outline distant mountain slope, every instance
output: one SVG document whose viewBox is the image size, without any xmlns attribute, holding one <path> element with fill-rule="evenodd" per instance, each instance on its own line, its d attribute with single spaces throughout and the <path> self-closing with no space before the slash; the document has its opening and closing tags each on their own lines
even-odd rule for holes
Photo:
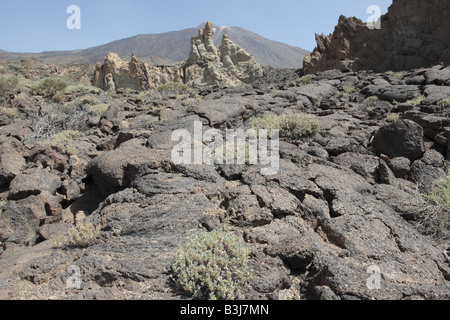
<svg viewBox="0 0 450 320">
<path fill-rule="evenodd" d="M 54 63 L 95 63 L 102 60 L 110 52 L 115 52 L 123 59 L 130 59 L 133 51 L 139 59 L 154 65 L 174 64 L 188 58 L 189 54 L 191 37 L 198 34 L 198 28 L 190 28 L 182 30 L 157 34 L 139 35 L 83 50 L 67 51 L 57 51 L 37 53 L 13 53 L 0 50 L 0 60 L 18 60 L 33 56 L 44 61 Z M 305 55 L 310 52 L 302 49 L 267 39 L 250 31 L 237 27 L 217 27 L 215 38 L 216 44 L 220 44 L 223 34 L 227 33 L 231 40 L 254 56 L 257 61 L 263 65 L 268 65 L 281 68 L 297 68 L 301 67 Z"/>
</svg>

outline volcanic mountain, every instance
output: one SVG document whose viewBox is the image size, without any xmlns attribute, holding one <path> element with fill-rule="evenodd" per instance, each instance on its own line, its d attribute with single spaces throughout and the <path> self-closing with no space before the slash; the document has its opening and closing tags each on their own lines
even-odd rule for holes
<svg viewBox="0 0 450 320">
<path fill-rule="evenodd" d="M 0 50 L 0 60 L 18 60 L 32 56 L 49 63 L 95 63 L 102 60 L 110 52 L 116 52 L 123 60 L 130 60 L 132 50 L 139 59 L 153 65 L 159 65 L 174 64 L 185 60 L 189 55 L 191 37 L 198 35 L 198 30 L 204 26 L 200 26 L 186 29 L 158 34 L 149 34 L 139 35 L 83 50 L 63 51 L 53 51 L 38 53 L 15 53 Z M 215 44 L 219 45 L 224 33 L 228 34 L 230 39 L 255 57 L 259 64 L 282 68 L 301 68 L 304 56 L 309 52 L 303 49 L 267 39 L 250 31 L 239 27 L 215 26 L 216 30 L 214 38 Z"/>
</svg>

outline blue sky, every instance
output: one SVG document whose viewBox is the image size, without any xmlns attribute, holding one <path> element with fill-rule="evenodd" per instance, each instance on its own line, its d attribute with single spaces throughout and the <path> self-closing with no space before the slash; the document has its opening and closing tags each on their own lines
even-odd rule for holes
<svg viewBox="0 0 450 320">
<path fill-rule="evenodd" d="M 3 1 L 1 5 L 0 32 L 0 49 L 17 52 L 38 52 L 56 50 L 68 50 L 83 49 L 140 34 L 159 33 L 194 27 L 206 21 L 211 21 L 220 26 L 239 26 L 259 34 L 267 38 L 311 50 L 315 47 L 314 33 L 332 33 L 340 15 L 355 16 L 365 21 L 370 16 L 366 9 L 371 5 L 379 5 L 382 14 L 386 13 L 392 0 L 269 0 L 130 0 L 41 0 L 37 1 L 25 0 Z M 78 5 L 81 10 L 81 30 L 69 30 L 65 24 L 70 15 L 65 12 L 70 5 Z"/>
</svg>

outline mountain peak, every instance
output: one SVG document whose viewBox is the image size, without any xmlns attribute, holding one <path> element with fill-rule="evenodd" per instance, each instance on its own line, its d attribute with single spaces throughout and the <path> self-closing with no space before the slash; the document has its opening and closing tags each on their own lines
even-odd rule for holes
<svg viewBox="0 0 450 320">
<path fill-rule="evenodd" d="M 19 60 L 32 56 L 49 63 L 85 63 L 94 64 L 101 60 L 110 52 L 116 52 L 123 60 L 130 60 L 132 49 L 137 58 L 151 65 L 174 65 L 188 58 L 190 50 L 190 39 L 194 36 L 198 36 L 199 29 L 203 30 L 208 22 L 204 22 L 197 27 L 157 34 L 143 34 L 115 41 L 102 45 L 82 50 L 70 51 L 58 51 L 28 54 L 22 53 L 0 52 L 0 60 Z M 220 45 L 225 32 L 233 42 L 249 53 L 262 65 L 283 68 L 300 68 L 304 57 L 309 51 L 265 38 L 243 28 L 227 26 L 218 26 L 210 21 L 210 26 L 214 34 L 213 40 L 215 45 Z"/>
</svg>

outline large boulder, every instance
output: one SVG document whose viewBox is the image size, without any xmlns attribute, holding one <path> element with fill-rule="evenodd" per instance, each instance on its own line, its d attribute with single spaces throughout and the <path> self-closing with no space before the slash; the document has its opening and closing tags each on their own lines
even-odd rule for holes
<svg viewBox="0 0 450 320">
<path fill-rule="evenodd" d="M 423 137 L 424 135 L 423 128 L 415 122 L 408 120 L 399 120 L 388 125 L 381 127 L 373 139 L 373 145 L 380 154 L 384 154 L 391 158 L 404 157 L 413 161 L 421 158 L 425 151 Z"/>
<path fill-rule="evenodd" d="M 11 146 L 5 143 L 2 143 L 0 151 L 0 187 L 8 185 L 16 176 L 20 174 L 22 170 L 26 163 L 24 158 Z"/>
</svg>

